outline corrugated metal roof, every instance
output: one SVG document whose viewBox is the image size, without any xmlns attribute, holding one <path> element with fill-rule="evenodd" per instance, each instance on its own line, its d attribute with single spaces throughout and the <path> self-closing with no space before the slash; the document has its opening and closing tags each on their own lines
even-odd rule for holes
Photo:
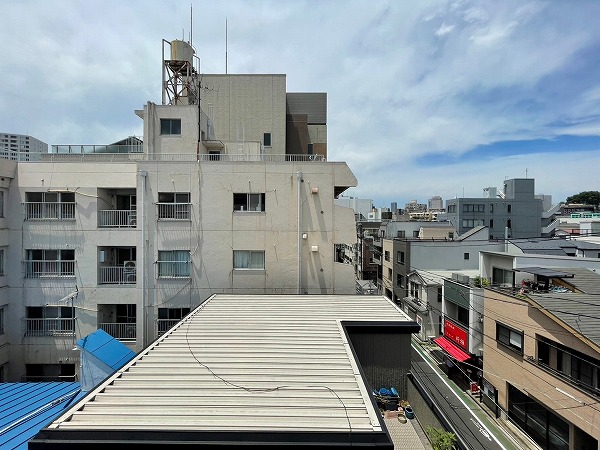
<svg viewBox="0 0 600 450">
<path fill-rule="evenodd" d="M 27 442 L 52 419 L 62 412 L 81 396 L 79 383 L 73 382 L 42 382 L 38 383 L 0 383 L 0 448 L 27 449 Z"/>
<path fill-rule="evenodd" d="M 182 430 L 204 431 L 381 432 L 380 420 L 360 373 L 340 321 L 409 322 L 413 321 L 388 300 L 380 296 L 250 296 L 220 294 L 212 297 L 113 376 L 93 391 L 69 411 L 50 425 L 50 429 L 77 430 Z"/>
<path fill-rule="evenodd" d="M 574 329 L 598 345 L 600 345 L 600 296 L 598 295 L 575 293 L 547 293 L 543 294 L 528 294 L 532 299 L 549 312 Z"/>
<path fill-rule="evenodd" d="M 566 282 L 572 285 L 581 291 L 588 294 L 600 294 L 600 274 L 599 274 L 593 270 L 582 268 L 569 268 L 567 269 L 559 269 L 565 271 L 574 275 L 574 277 L 564 280 Z"/>
</svg>

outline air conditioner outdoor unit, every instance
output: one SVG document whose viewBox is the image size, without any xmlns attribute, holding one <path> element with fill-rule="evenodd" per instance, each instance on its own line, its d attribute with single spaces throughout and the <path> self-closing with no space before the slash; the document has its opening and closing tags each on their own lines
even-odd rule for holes
<svg viewBox="0 0 600 450">
<path fill-rule="evenodd" d="M 125 261 L 124 264 L 124 272 L 126 272 L 126 273 L 135 271 L 136 266 L 136 262 L 134 261 Z"/>
</svg>

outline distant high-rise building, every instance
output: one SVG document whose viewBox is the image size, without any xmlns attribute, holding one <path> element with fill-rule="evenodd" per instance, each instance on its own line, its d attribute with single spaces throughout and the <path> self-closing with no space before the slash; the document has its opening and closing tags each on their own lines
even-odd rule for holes
<svg viewBox="0 0 600 450">
<path fill-rule="evenodd" d="M 428 209 L 431 210 L 443 210 L 443 201 L 441 197 L 439 196 L 432 196 L 428 201 Z"/>
<path fill-rule="evenodd" d="M 14 160 L 22 161 L 39 160 L 41 154 L 48 153 L 48 144 L 30 136 L 17 134 L 0 133 L 0 158 Z"/>
</svg>

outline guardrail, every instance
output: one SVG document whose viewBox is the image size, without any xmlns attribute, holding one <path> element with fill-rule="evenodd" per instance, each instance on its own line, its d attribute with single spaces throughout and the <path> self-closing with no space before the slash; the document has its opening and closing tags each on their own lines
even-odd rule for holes
<svg viewBox="0 0 600 450">
<path fill-rule="evenodd" d="M 102 228 L 131 228 L 136 227 L 137 219 L 137 214 L 135 210 L 100 210 L 98 213 L 98 226 Z"/>
<path fill-rule="evenodd" d="M 136 267 L 112 266 L 101 266 L 99 269 L 99 273 L 98 284 L 136 284 Z"/>
<path fill-rule="evenodd" d="M 75 202 L 23 202 L 25 220 L 75 220 Z"/>
<path fill-rule="evenodd" d="M 100 323 L 98 327 L 108 334 L 117 339 L 121 341 L 136 341 L 136 323 Z"/>
<path fill-rule="evenodd" d="M 141 161 L 164 162 L 207 162 L 211 163 L 234 162 L 326 162 L 325 156 L 319 155 L 304 155 L 300 154 L 294 155 L 263 155 L 229 154 L 214 155 L 204 154 L 149 154 L 133 152 L 131 153 L 57 153 L 41 154 L 40 161 L 47 162 L 134 162 Z"/>
<path fill-rule="evenodd" d="M 29 337 L 52 336 L 72 336 L 74 332 L 74 318 L 53 318 L 49 319 L 39 318 L 34 319 L 32 318 L 24 318 L 23 320 L 25 327 L 25 336 Z"/>
<path fill-rule="evenodd" d="M 50 278 L 75 277 L 75 261 L 47 260 L 25 260 L 23 263 L 25 267 L 25 278 Z"/>
</svg>

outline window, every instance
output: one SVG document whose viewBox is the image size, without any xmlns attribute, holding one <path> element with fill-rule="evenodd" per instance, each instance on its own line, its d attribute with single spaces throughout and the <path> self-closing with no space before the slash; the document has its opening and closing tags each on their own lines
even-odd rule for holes
<svg viewBox="0 0 600 450">
<path fill-rule="evenodd" d="M 397 263 L 402 264 L 406 263 L 405 262 L 405 253 L 402 251 L 398 251 L 397 254 Z"/>
<path fill-rule="evenodd" d="M 448 205 L 447 210 L 448 213 L 456 213 L 456 204 L 450 204 L 452 205 Z"/>
<path fill-rule="evenodd" d="M 233 211 L 252 211 L 265 212 L 265 193 L 258 193 L 254 194 L 246 193 L 233 193 Z"/>
<path fill-rule="evenodd" d="M 158 266 L 158 278 L 190 278 L 190 269 L 191 263 L 189 250 L 171 250 L 169 251 L 159 251 L 157 264 Z"/>
<path fill-rule="evenodd" d="M 404 275 L 400 274 L 397 274 L 396 281 L 397 286 L 403 288 L 404 286 Z"/>
<path fill-rule="evenodd" d="M 496 324 L 496 340 L 500 343 L 522 354 L 523 352 L 523 339 L 524 335 L 522 331 L 518 331 L 511 328 L 498 322 Z"/>
<path fill-rule="evenodd" d="M 272 144 L 271 139 L 271 134 L 270 132 L 268 133 L 264 133 L 263 140 L 263 145 L 266 147 L 271 147 Z"/>
<path fill-rule="evenodd" d="M 510 204 L 508 204 L 507 207 L 507 212 L 510 213 L 511 213 L 512 208 Z"/>
<path fill-rule="evenodd" d="M 484 220 L 482 219 L 464 219 L 463 218 L 462 223 L 463 228 L 472 228 L 478 226 L 483 226 L 484 224 Z"/>
<path fill-rule="evenodd" d="M 0 249 L 0 276 L 3 276 L 4 274 L 4 249 Z"/>
<path fill-rule="evenodd" d="M 492 219 L 490 219 L 489 224 L 489 228 L 493 228 L 494 226 L 494 220 Z"/>
<path fill-rule="evenodd" d="M 234 250 L 233 255 L 233 269 L 246 269 L 265 270 L 265 251 L 239 250 Z"/>
<path fill-rule="evenodd" d="M 485 212 L 485 205 L 483 204 L 463 204 L 463 212 Z"/>
<path fill-rule="evenodd" d="M 397 237 L 400 238 L 405 238 L 405 231 L 403 230 L 399 230 L 401 231 L 397 231 Z"/>
<path fill-rule="evenodd" d="M 75 364 L 63 363 L 61 364 L 26 364 L 26 370 L 25 381 L 30 382 L 47 382 L 51 381 L 60 382 L 72 382 L 76 380 Z"/>
<path fill-rule="evenodd" d="M 75 196 L 74 192 L 26 192 L 26 202 L 24 203 L 25 213 L 25 220 L 75 220 Z"/>
<path fill-rule="evenodd" d="M 419 298 L 420 285 L 412 281 L 409 283 L 410 287 L 410 295 L 416 299 L 420 299 Z"/>
<path fill-rule="evenodd" d="M 181 119 L 162 119 L 161 117 L 160 122 L 161 129 L 160 134 L 163 135 L 181 135 Z"/>
<path fill-rule="evenodd" d="M 39 250 L 27 249 L 26 270 L 26 278 L 66 277 L 75 277 L 75 251 L 71 249 L 55 250 Z"/>
<path fill-rule="evenodd" d="M 514 271 L 494 267 L 492 273 L 492 285 L 497 285 L 514 286 Z"/>
<path fill-rule="evenodd" d="M 4 334 L 4 308 L 0 308 L 0 335 L 3 334 Z"/>
<path fill-rule="evenodd" d="M 443 291 L 442 287 L 438 287 L 437 294 L 437 301 L 441 303 L 443 298 Z"/>
<path fill-rule="evenodd" d="M 413 238 L 418 238 L 419 236 L 420 231 L 418 230 L 413 230 Z"/>
<path fill-rule="evenodd" d="M 157 324 L 158 328 L 157 332 L 158 336 L 162 335 L 176 324 L 190 312 L 190 308 L 183 307 L 185 308 L 158 308 L 158 317 Z"/>
<path fill-rule="evenodd" d="M 458 322 L 466 327 L 469 327 L 469 309 L 462 307 L 457 305 L 458 315 L 457 313 L 457 318 Z"/>
<path fill-rule="evenodd" d="M 393 274 L 393 272 L 391 268 L 389 268 L 387 269 L 388 275 L 388 279 L 392 280 Z"/>
<path fill-rule="evenodd" d="M 190 220 L 190 193 L 183 193 L 163 192 L 158 194 L 158 219 L 166 220 Z"/>
<path fill-rule="evenodd" d="M 390 261 L 390 252 L 388 251 L 384 251 L 384 257 L 385 261 Z"/>
<path fill-rule="evenodd" d="M 511 219 L 508 219 L 507 222 L 507 228 L 511 229 L 509 228 L 511 228 Z"/>
<path fill-rule="evenodd" d="M 4 217 L 4 191 L 0 190 L 0 217 Z"/>
<path fill-rule="evenodd" d="M 309 155 L 313 155 L 314 153 L 314 148 L 312 143 L 308 143 L 307 150 L 307 154 Z"/>
<path fill-rule="evenodd" d="M 465 252 L 464 255 L 464 260 L 469 260 L 470 258 L 470 254 L 467 252 Z"/>
</svg>

